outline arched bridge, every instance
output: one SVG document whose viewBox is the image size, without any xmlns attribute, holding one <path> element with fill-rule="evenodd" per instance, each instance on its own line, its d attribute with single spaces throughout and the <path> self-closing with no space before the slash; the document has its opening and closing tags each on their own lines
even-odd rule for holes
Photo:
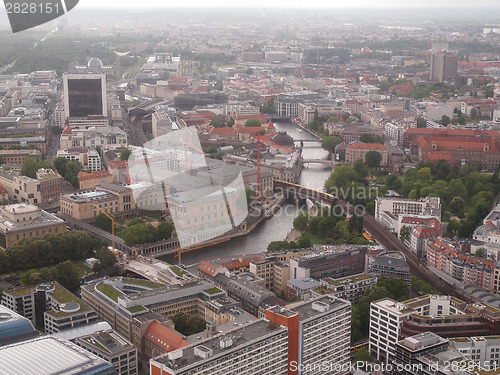
<svg viewBox="0 0 500 375">
<path fill-rule="evenodd" d="M 281 190 L 285 196 L 290 197 L 294 197 L 300 200 L 310 199 L 313 201 L 321 203 L 330 204 L 334 201 L 335 197 L 332 195 L 325 192 L 310 188 L 300 185 L 292 183 L 279 180 L 274 180 L 274 186 L 275 190 Z"/>
<path fill-rule="evenodd" d="M 322 164 L 334 167 L 334 162 L 330 159 L 303 159 L 302 162 L 302 164 Z"/>
</svg>

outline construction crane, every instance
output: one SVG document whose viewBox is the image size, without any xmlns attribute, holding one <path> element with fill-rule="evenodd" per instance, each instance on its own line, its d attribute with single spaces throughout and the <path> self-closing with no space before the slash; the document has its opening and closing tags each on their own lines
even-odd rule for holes
<svg viewBox="0 0 500 375">
<path fill-rule="evenodd" d="M 182 253 L 187 252 L 201 248 L 214 245 L 217 244 L 229 241 L 231 239 L 225 239 L 216 242 L 202 245 L 198 245 L 190 248 L 184 249 L 179 250 L 175 255 L 174 257 L 179 259 L 179 265 L 180 267 L 182 263 L 181 259 L 182 257 Z"/>
<path fill-rule="evenodd" d="M 111 219 L 112 223 L 112 250 L 115 254 L 116 253 L 115 244 L 115 217 L 107 213 L 95 204 L 92 205 L 96 208 L 109 218 Z"/>
<path fill-rule="evenodd" d="M 260 135 L 258 135 L 257 140 L 257 199 L 259 203 L 261 200 L 261 144 Z"/>
</svg>

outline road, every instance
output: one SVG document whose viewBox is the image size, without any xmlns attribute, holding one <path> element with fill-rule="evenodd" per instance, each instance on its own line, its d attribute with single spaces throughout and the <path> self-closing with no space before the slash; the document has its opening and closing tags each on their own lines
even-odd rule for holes
<svg viewBox="0 0 500 375">
<path fill-rule="evenodd" d="M 49 35 L 57 31 L 57 26 L 56 28 L 52 30 L 41 38 L 39 41 L 35 42 L 28 48 L 19 55 L 10 63 L 0 68 L 0 73 L 2 73 L 9 69 L 13 67 L 18 60 L 20 58 L 23 56 L 30 50 L 37 47 L 38 43 L 40 43 L 44 41 Z"/>
</svg>

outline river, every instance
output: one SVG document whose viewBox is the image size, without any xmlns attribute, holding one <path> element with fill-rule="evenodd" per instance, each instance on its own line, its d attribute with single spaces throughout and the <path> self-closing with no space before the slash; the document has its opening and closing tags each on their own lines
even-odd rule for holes
<svg viewBox="0 0 500 375">
<path fill-rule="evenodd" d="M 270 241 L 284 240 L 293 227 L 293 220 L 297 216 L 299 209 L 296 205 L 286 202 L 277 213 L 275 216 L 263 222 L 248 235 L 233 239 L 227 242 L 184 253 L 182 255 L 182 263 L 189 265 L 198 263 L 205 259 L 216 258 L 233 255 L 257 253 L 265 251 Z M 311 164 L 305 166 L 302 171 L 300 181 L 301 185 L 320 190 L 322 190 L 325 181 L 331 173 L 331 168 L 321 164 Z M 304 131 L 299 132 L 297 125 L 291 122 L 276 122 L 274 124 L 277 130 L 285 131 L 296 140 L 302 140 L 315 139 L 312 135 Z M 328 153 L 321 147 L 319 143 L 304 143 L 303 156 L 306 159 L 322 159 L 327 157 Z M 161 257 L 161 259 L 171 263 L 176 263 L 173 256 Z"/>
</svg>

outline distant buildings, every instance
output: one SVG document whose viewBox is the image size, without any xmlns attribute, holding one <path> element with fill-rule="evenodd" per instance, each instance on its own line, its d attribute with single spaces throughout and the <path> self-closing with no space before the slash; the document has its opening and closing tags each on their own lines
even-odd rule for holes
<svg viewBox="0 0 500 375">
<path fill-rule="evenodd" d="M 100 170 L 88 173 L 81 171 L 78 174 L 79 185 L 80 189 L 93 189 L 97 186 L 103 183 L 110 183 L 114 182 L 113 175 L 106 171 Z"/>
<path fill-rule="evenodd" d="M 382 144 L 368 143 L 356 143 L 347 146 L 345 153 L 345 160 L 347 164 L 353 165 L 356 160 L 360 159 L 363 161 L 365 161 L 366 154 L 371 151 L 374 151 L 379 153 L 381 157 L 380 166 L 386 166 L 388 162 L 388 151 L 387 147 Z"/>
<path fill-rule="evenodd" d="M 448 43 L 433 43 L 431 48 L 430 75 L 430 80 L 441 82 L 449 82 L 457 80 L 458 62 L 458 51 L 448 51 Z"/>
<path fill-rule="evenodd" d="M 14 177 L 12 184 L 13 194 L 14 200 L 35 205 L 43 205 L 47 203 L 52 203 L 58 201 L 60 196 L 62 177 L 51 169 L 39 169 L 36 174 L 36 179 L 21 175 Z"/>
<path fill-rule="evenodd" d="M 343 48 L 313 48 L 304 50 L 304 64 L 320 65 L 337 64 L 344 64 L 350 62 L 350 50 Z"/>
</svg>

